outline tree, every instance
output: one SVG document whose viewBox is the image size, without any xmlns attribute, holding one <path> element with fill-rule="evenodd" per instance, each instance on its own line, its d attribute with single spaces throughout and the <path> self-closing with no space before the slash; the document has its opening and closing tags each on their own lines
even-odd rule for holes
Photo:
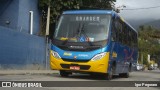
<svg viewBox="0 0 160 90">
<path fill-rule="evenodd" d="M 114 5 L 114 2 L 117 0 L 82 0 L 82 4 L 81 4 L 80 8 L 88 9 L 89 8 L 98 9 L 96 8 L 101 9 L 112 9 Z"/>
<path fill-rule="evenodd" d="M 66 10 L 82 9 L 112 9 L 113 6 L 115 1 L 117 0 L 39 0 L 39 9 L 42 13 L 42 31 L 45 32 L 46 16 L 48 6 L 50 3 L 51 9 L 51 19 L 50 19 L 52 26 L 55 26 L 55 24 L 57 21 L 62 12 Z M 53 28 L 55 27 L 50 27 Z"/>
<path fill-rule="evenodd" d="M 56 21 L 62 12 L 62 11 L 66 10 L 75 9 L 79 9 L 79 6 L 80 0 L 50 0 L 51 12 L 51 23 L 56 22 Z M 43 13 L 44 16 L 46 14 L 49 3 L 49 0 L 40 0 L 39 3 L 39 8 Z"/>
<path fill-rule="evenodd" d="M 99 9 L 112 9 L 115 1 L 117 0 L 39 0 L 39 9 L 44 13 L 48 12 L 47 11 L 47 8 L 49 4 L 50 1 L 51 9 L 51 19 L 52 17 L 51 21 L 52 21 L 51 23 L 55 22 L 61 13 L 66 10 L 81 9 L 93 9 L 91 8 L 96 9 L 94 8 Z"/>
<path fill-rule="evenodd" d="M 49 27 L 53 30 L 50 30 L 51 36 L 50 34 L 50 38 L 52 36 L 54 31 L 53 29 L 55 28 L 55 24 L 57 21 L 59 17 L 62 12 L 63 11 L 73 9 L 79 9 L 79 6 L 80 0 L 39 0 L 39 10 L 40 10 L 42 14 L 41 21 L 42 21 L 41 24 L 41 30 L 40 34 L 43 35 L 44 35 L 46 26 L 47 8 L 48 10 L 49 3 L 50 5 L 51 10 L 50 17 L 51 18 L 50 21 L 51 27 Z"/>
<path fill-rule="evenodd" d="M 142 55 L 144 56 L 145 64 L 147 64 L 147 54 L 150 54 L 152 58 L 153 56 L 154 58 L 157 63 L 160 58 L 160 41 L 159 43 L 160 39 L 160 35 L 159 37 L 160 33 L 160 30 L 157 29 L 151 26 L 147 26 L 143 25 L 145 26 L 140 26 L 138 31 L 139 35 L 139 40 L 138 38 L 139 46 L 139 50 L 141 54 Z"/>
</svg>

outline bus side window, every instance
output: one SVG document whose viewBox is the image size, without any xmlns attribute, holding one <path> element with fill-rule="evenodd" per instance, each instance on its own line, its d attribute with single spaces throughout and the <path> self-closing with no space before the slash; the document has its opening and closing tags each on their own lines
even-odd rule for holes
<svg viewBox="0 0 160 90">
<path fill-rule="evenodd" d="M 129 46 L 133 47 L 131 46 L 133 45 L 132 42 L 133 42 L 132 39 L 132 31 L 130 27 L 129 32 Z"/>
<path fill-rule="evenodd" d="M 135 41 L 134 37 L 135 35 L 133 30 L 132 33 L 132 42 L 131 40 L 132 44 L 132 45 L 130 46 L 135 47 Z"/>
<path fill-rule="evenodd" d="M 136 32 L 133 32 L 134 36 L 133 34 L 133 40 L 134 46 L 132 47 L 137 47 L 137 36 Z"/>
<path fill-rule="evenodd" d="M 120 34 L 120 24 L 118 20 L 116 19 L 114 24 L 115 30 L 115 40 L 117 41 L 121 40 L 118 38 L 120 37 L 119 32 Z"/>
<path fill-rule="evenodd" d="M 123 29 L 122 24 L 119 19 L 116 21 L 117 33 L 116 31 L 117 41 L 121 43 L 122 43 L 122 37 L 123 39 L 122 31 L 122 27 Z"/>
<path fill-rule="evenodd" d="M 124 27 L 123 32 L 123 43 L 126 45 L 128 45 L 128 28 L 126 24 L 124 22 L 123 27 Z"/>
<path fill-rule="evenodd" d="M 126 45 L 130 46 L 129 45 L 129 27 L 127 25 L 126 30 Z"/>
<path fill-rule="evenodd" d="M 112 41 L 116 41 L 116 29 L 115 24 L 115 20 L 113 20 L 112 25 L 111 35 L 111 39 Z"/>
</svg>

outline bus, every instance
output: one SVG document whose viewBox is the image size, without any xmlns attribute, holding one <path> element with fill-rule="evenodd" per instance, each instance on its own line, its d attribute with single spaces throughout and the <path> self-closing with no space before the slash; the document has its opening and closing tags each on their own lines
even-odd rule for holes
<svg viewBox="0 0 160 90">
<path fill-rule="evenodd" d="M 119 75 L 128 78 L 129 76 L 129 72 L 133 70 L 133 65 L 135 65 L 137 61 L 138 55 L 137 35 L 137 31 L 113 10 L 72 10 L 68 11 L 64 11 L 60 17 L 58 23 L 56 27 L 52 41 L 50 55 L 50 65 L 51 69 L 58 70 L 60 71 L 60 76 L 65 77 L 73 73 L 88 73 L 91 75 L 100 75 L 102 78 L 110 80 L 112 79 L 113 75 Z"/>
</svg>

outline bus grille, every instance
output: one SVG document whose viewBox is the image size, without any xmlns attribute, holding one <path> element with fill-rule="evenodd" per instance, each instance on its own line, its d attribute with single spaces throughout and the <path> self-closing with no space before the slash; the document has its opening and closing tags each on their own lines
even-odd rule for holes
<svg viewBox="0 0 160 90">
<path fill-rule="evenodd" d="M 60 64 L 62 68 L 69 69 L 70 69 L 70 66 L 79 66 L 80 68 L 80 70 L 87 70 L 92 66 L 86 65 L 81 65 L 75 64 L 77 65 L 71 64 Z"/>
<path fill-rule="evenodd" d="M 70 59 L 62 58 L 63 61 L 72 62 L 86 62 L 91 61 L 89 59 L 85 59 L 85 60 L 78 59 L 74 60 L 75 59 Z"/>
</svg>

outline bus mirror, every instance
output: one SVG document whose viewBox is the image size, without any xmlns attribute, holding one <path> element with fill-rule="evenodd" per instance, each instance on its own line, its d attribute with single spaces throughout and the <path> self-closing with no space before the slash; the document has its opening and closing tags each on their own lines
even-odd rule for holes
<svg viewBox="0 0 160 90">
<path fill-rule="evenodd" d="M 116 37 L 115 33 L 112 32 L 111 41 L 116 41 Z"/>
<path fill-rule="evenodd" d="M 115 38 L 111 37 L 111 41 L 114 41 L 114 39 Z"/>
<path fill-rule="evenodd" d="M 111 37 L 111 41 L 116 41 L 115 37 Z"/>
</svg>

